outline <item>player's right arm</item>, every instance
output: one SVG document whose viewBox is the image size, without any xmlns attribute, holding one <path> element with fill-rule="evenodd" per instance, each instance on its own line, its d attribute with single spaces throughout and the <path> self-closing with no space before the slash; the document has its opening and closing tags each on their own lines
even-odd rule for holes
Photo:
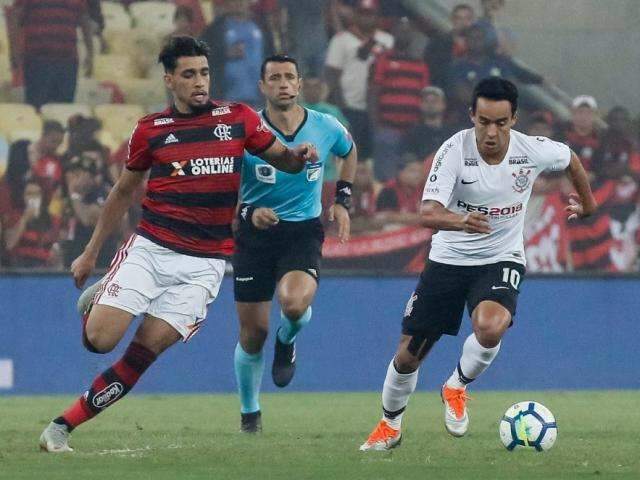
<svg viewBox="0 0 640 480">
<path fill-rule="evenodd" d="M 421 206 L 420 213 L 423 226 L 437 230 L 464 231 L 468 233 L 490 233 L 491 231 L 488 220 L 486 215 L 476 212 L 472 212 L 465 215 L 458 214 L 447 209 L 440 203 L 434 200 L 425 200 Z"/>
<path fill-rule="evenodd" d="M 120 223 L 124 215 L 131 205 L 135 193 L 144 180 L 145 172 L 124 169 L 120 177 L 108 196 L 90 240 L 81 255 L 71 264 L 71 270 L 77 287 L 81 288 L 94 269 L 97 258 L 104 242 Z"/>
<path fill-rule="evenodd" d="M 129 144 L 129 151 L 126 166 L 121 175 L 109 194 L 104 204 L 103 208 L 92 235 L 82 254 L 72 263 L 71 270 L 76 286 L 80 289 L 93 270 L 99 253 L 105 241 L 121 221 L 131 204 L 135 193 L 144 181 L 146 171 L 152 166 L 152 158 L 150 154 L 146 137 L 139 123 L 133 131 Z"/>
<path fill-rule="evenodd" d="M 436 153 L 424 188 L 420 213 L 422 225 L 435 230 L 463 231 L 469 233 L 491 233 L 487 216 L 478 212 L 472 212 L 465 214 L 456 213 L 446 208 L 452 195 L 458 179 L 458 172 L 460 164 L 460 138 L 456 135 L 444 143 Z"/>
</svg>

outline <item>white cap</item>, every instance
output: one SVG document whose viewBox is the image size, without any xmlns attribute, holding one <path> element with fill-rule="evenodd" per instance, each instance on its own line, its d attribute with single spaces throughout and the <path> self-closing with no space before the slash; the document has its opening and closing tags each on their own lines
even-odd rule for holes
<svg viewBox="0 0 640 480">
<path fill-rule="evenodd" d="M 593 96 L 585 95 L 579 95 L 573 99 L 572 104 L 572 108 L 577 108 L 583 106 L 587 106 L 596 111 L 598 107 L 595 99 Z"/>
</svg>

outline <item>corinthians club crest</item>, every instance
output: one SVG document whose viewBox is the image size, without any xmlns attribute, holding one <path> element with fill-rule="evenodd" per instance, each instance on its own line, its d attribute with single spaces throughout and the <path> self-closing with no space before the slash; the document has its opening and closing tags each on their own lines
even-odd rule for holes
<svg viewBox="0 0 640 480">
<path fill-rule="evenodd" d="M 514 191 L 521 193 L 525 191 L 530 185 L 530 180 L 529 176 L 531 172 L 531 169 L 520 168 L 519 172 L 516 175 L 515 171 L 512 175 L 515 179 L 515 183 L 513 186 Z"/>
</svg>

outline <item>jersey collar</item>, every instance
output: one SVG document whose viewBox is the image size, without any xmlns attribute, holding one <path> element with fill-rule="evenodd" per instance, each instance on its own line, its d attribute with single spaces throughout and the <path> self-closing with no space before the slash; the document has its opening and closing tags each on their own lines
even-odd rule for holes
<svg viewBox="0 0 640 480">
<path fill-rule="evenodd" d="M 293 142 L 296 136 L 305 125 L 308 117 L 308 111 L 306 108 L 302 107 L 304 111 L 304 116 L 301 122 L 293 134 L 289 135 L 285 134 L 271 122 L 266 113 L 266 109 L 261 111 L 261 115 L 271 128 L 281 135 L 285 140 L 287 142 Z"/>
</svg>

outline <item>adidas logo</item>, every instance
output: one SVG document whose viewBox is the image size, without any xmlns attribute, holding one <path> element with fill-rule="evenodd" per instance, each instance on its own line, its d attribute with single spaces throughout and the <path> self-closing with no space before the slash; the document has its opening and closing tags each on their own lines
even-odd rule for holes
<svg viewBox="0 0 640 480">
<path fill-rule="evenodd" d="M 177 143 L 179 142 L 178 138 L 172 133 L 165 138 L 164 144 Z"/>
</svg>

